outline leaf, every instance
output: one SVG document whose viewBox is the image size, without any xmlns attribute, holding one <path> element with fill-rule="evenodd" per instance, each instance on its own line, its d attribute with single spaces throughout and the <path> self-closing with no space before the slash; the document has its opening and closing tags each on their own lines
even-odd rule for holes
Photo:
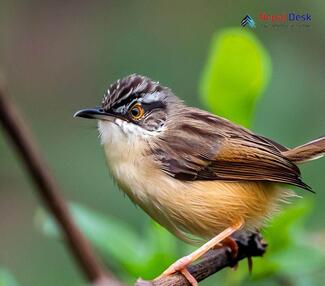
<svg viewBox="0 0 325 286">
<path fill-rule="evenodd" d="M 254 278 L 263 278 L 277 273 L 286 276 L 297 276 L 297 272 L 308 277 L 308 272 L 312 273 L 312 271 L 317 269 L 321 264 L 325 265 L 325 253 L 320 252 L 308 239 L 310 236 L 308 232 L 304 230 L 304 223 L 307 216 L 311 211 L 312 207 L 311 201 L 304 199 L 288 207 L 274 218 L 264 232 L 264 236 L 269 245 L 268 250 L 262 260 L 256 261 L 253 274 L 254 274 Z"/>
<path fill-rule="evenodd" d="M 213 37 L 207 62 L 204 68 L 200 83 L 199 90 L 201 97 L 206 105 L 214 113 L 227 118 L 239 124 L 246 126 L 250 126 L 256 102 L 263 92 L 269 80 L 271 72 L 271 61 L 267 51 L 253 33 L 243 29 L 235 28 L 231 28 L 222 30 Z"/>
<path fill-rule="evenodd" d="M 251 276 L 248 274 L 246 262 L 241 262 L 239 267 L 236 272 L 228 272 L 222 285 L 242 285 L 245 280 L 249 281 L 249 285 L 259 285 L 261 280 L 270 281 L 274 279 L 273 284 L 277 284 L 276 279 L 280 279 L 291 281 L 297 281 L 297 277 L 300 275 L 304 281 L 310 281 L 306 284 L 299 280 L 299 284 L 295 283 L 294 285 L 316 285 L 319 277 L 315 279 L 315 273 L 319 273 L 322 265 L 325 265 L 325 252 L 320 251 L 311 241 L 309 233 L 304 228 L 305 219 L 312 209 L 313 204 L 309 201 L 305 199 L 289 206 L 273 218 L 263 232 L 263 235 L 268 244 L 268 250 L 262 258 L 254 258 L 253 271 Z"/>
<path fill-rule="evenodd" d="M 295 202 L 295 203 L 286 208 L 271 220 L 268 227 L 263 231 L 264 236 L 269 243 L 269 251 L 274 252 L 280 251 L 288 247 L 292 244 L 294 240 L 301 236 L 301 232 L 303 231 L 303 225 L 306 217 L 310 212 L 312 208 L 312 203 L 306 199 Z"/>
<path fill-rule="evenodd" d="M 126 264 L 133 259 L 141 259 L 141 257 L 145 252 L 141 248 L 140 237 L 135 233 L 126 225 L 122 222 L 107 216 L 103 216 L 88 209 L 78 204 L 70 204 L 70 209 L 77 224 L 90 241 L 94 244 L 105 258 L 109 258 L 109 260 L 114 260 L 122 265 Z M 39 209 L 36 214 L 36 222 L 39 227 L 45 234 L 56 237 L 60 237 L 57 227 L 52 218 L 42 209 Z"/>
<path fill-rule="evenodd" d="M 142 237 L 126 224 L 119 220 L 108 216 L 104 216 L 75 203 L 71 203 L 70 209 L 75 220 L 78 226 L 99 251 L 106 261 L 133 277 L 138 277 L 140 273 L 143 278 L 150 278 L 159 273 L 165 268 L 174 260 L 175 250 L 175 240 L 165 229 L 153 223 L 148 229 L 149 234 Z M 59 238 L 59 235 L 57 227 L 53 220 L 43 209 L 39 209 L 36 214 L 35 218 L 37 226 L 47 235 Z"/>
<path fill-rule="evenodd" d="M 177 246 L 177 241 L 175 237 L 165 229 L 163 227 L 152 221 L 150 221 L 150 227 L 148 227 L 146 236 L 147 240 L 147 247 L 151 254 L 148 258 L 148 262 L 144 264 L 141 273 L 143 277 L 150 278 L 155 277 L 158 275 L 177 259 L 178 255 Z"/>
<path fill-rule="evenodd" d="M 0 286 L 18 286 L 18 284 L 14 277 L 13 276 L 7 269 L 1 268 L 0 269 Z"/>
</svg>

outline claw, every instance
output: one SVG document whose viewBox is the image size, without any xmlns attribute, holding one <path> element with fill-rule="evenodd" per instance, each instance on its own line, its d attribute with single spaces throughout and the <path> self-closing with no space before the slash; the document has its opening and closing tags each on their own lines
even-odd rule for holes
<svg viewBox="0 0 325 286">
<path fill-rule="evenodd" d="M 238 254 L 238 247 L 237 243 L 233 238 L 229 236 L 230 237 L 225 238 L 222 242 L 222 246 L 225 246 L 230 248 L 231 252 L 233 258 L 236 258 Z"/>
<path fill-rule="evenodd" d="M 198 284 L 197 280 L 192 275 L 188 270 L 189 269 L 185 268 L 180 271 L 183 275 L 190 283 L 193 286 L 197 286 Z"/>
<path fill-rule="evenodd" d="M 176 272 L 180 272 L 189 282 L 192 286 L 197 286 L 198 284 L 198 282 L 196 280 L 189 271 L 188 272 L 187 266 L 192 263 L 192 259 L 189 257 L 186 256 L 178 260 L 166 269 L 159 277 L 159 278 L 168 276 L 173 274 Z"/>
<path fill-rule="evenodd" d="M 251 256 L 248 256 L 247 259 L 248 264 L 248 268 L 249 274 L 252 274 L 253 265 L 253 261 Z"/>
<path fill-rule="evenodd" d="M 189 257 L 185 256 L 175 262 L 166 269 L 162 274 L 162 275 L 167 276 L 180 271 L 187 267 L 188 265 L 192 263 L 192 261 Z"/>
</svg>

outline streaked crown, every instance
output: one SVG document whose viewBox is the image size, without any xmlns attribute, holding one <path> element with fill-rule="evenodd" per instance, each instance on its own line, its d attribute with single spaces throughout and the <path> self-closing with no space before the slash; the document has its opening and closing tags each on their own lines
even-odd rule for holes
<svg viewBox="0 0 325 286">
<path fill-rule="evenodd" d="M 103 123 L 108 122 L 114 123 L 119 126 L 124 133 L 131 134 L 152 134 L 151 131 L 161 131 L 166 121 L 169 114 L 178 112 L 179 107 L 183 105 L 181 101 L 174 95 L 170 89 L 159 84 L 159 82 L 154 81 L 144 76 L 133 74 L 114 82 L 105 93 L 100 107 L 80 110 L 73 116 L 96 119 Z"/>
<path fill-rule="evenodd" d="M 153 81 L 147 77 L 135 74 L 133 74 L 118 80 L 110 86 L 104 95 L 102 103 L 102 108 L 107 111 L 113 109 L 111 108 L 117 109 L 122 106 L 124 106 L 135 100 L 143 99 L 145 96 L 149 104 L 151 100 L 152 101 L 157 101 L 157 97 L 158 93 L 167 88 L 162 86 L 157 82 Z M 156 98 L 151 95 L 156 94 Z M 148 94 L 152 96 L 148 99 Z"/>
<path fill-rule="evenodd" d="M 102 103 L 102 110 L 128 122 L 130 122 L 150 131 L 158 130 L 165 122 L 168 110 L 168 103 L 179 101 L 173 94 L 170 89 L 159 84 L 159 82 L 154 81 L 144 76 L 133 74 L 122 79 L 118 80 L 109 87 L 104 96 Z"/>
</svg>

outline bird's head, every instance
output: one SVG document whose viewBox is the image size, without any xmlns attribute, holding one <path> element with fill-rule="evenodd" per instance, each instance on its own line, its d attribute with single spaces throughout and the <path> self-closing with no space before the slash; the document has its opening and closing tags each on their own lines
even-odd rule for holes
<svg viewBox="0 0 325 286">
<path fill-rule="evenodd" d="M 164 131 L 165 125 L 169 114 L 178 106 L 182 104 L 180 100 L 172 93 L 170 89 L 161 85 L 157 82 L 143 76 L 133 74 L 115 82 L 107 90 L 102 101 L 101 106 L 95 108 L 79 110 L 74 116 L 99 120 L 99 130 L 103 144 L 110 141 L 123 140 L 127 139 L 130 142 L 146 139 L 158 135 Z"/>
</svg>

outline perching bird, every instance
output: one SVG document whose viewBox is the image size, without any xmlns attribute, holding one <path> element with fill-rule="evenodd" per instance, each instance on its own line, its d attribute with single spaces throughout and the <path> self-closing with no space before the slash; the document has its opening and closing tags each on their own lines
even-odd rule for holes
<svg viewBox="0 0 325 286">
<path fill-rule="evenodd" d="M 170 266 L 162 275 L 169 275 L 179 270 L 195 286 L 196 281 L 187 270 L 187 266 L 212 248 L 221 243 L 232 243 L 230 236 L 240 229 L 254 230 L 259 229 L 278 207 L 281 201 L 288 199 L 295 194 L 290 190 L 289 184 L 311 191 L 310 187 L 302 181 L 299 169 L 296 164 L 322 157 L 325 152 L 325 136 L 293 149 L 289 149 L 271 140 L 256 134 L 225 119 L 199 109 L 187 106 L 173 94 L 171 90 L 146 77 L 134 74 L 112 84 L 105 94 L 101 106 L 97 108 L 80 110 L 74 115 L 79 117 L 99 119 L 98 128 L 110 171 L 118 186 L 123 191 L 151 217 L 179 238 L 188 242 L 194 236 L 209 241 L 191 254 L 180 259 Z"/>
</svg>

